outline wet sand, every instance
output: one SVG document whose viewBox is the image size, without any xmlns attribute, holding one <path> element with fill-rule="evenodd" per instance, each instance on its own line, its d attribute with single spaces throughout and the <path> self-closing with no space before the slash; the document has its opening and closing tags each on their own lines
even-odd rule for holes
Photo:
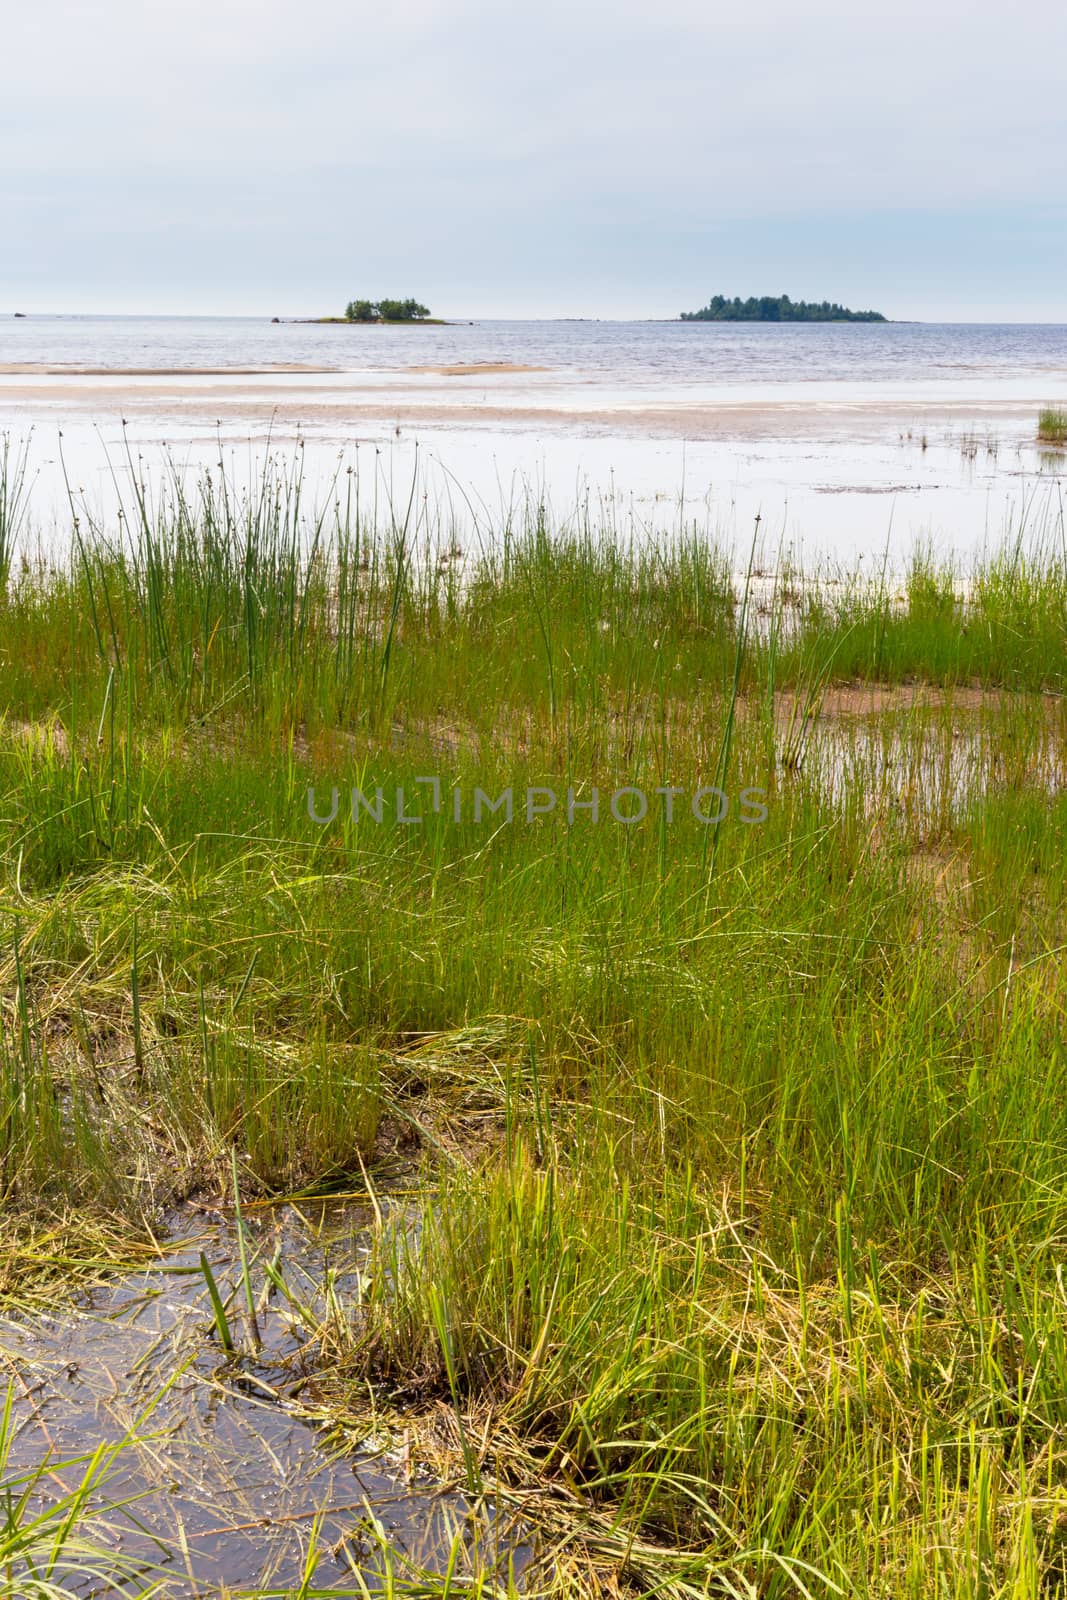
<svg viewBox="0 0 1067 1600">
<path fill-rule="evenodd" d="M 590 384 L 583 395 L 579 386 L 542 381 L 548 369 L 497 364 L 477 366 L 418 368 L 368 376 L 312 368 L 140 370 L 0 368 L 0 417 L 8 427 L 20 417 L 91 416 L 107 424 L 121 417 L 215 427 L 220 422 L 232 431 L 273 421 L 276 436 L 312 431 L 350 435 L 353 424 L 383 423 L 406 428 L 530 429 L 693 440 L 830 439 L 921 439 L 948 430 L 976 429 L 980 438 L 1003 429 L 1033 434 L 1045 391 L 1023 396 L 991 393 L 983 399 L 902 392 L 899 396 L 842 392 L 774 397 L 765 390 L 737 397 L 624 396 Z M 491 379 L 475 394 L 466 383 L 460 391 L 433 378 Z M 512 377 L 541 378 L 537 385 L 499 382 Z"/>
<path fill-rule="evenodd" d="M 324 374 L 338 369 L 330 367 L 298 363 L 275 363 L 245 366 L 163 367 L 115 367 L 27 362 L 0 364 L 0 376 L 32 376 L 158 378 L 268 375 L 276 373 Z"/>
<path fill-rule="evenodd" d="M 919 541 L 962 554 L 1025 529 L 1058 539 L 1067 453 L 1037 445 L 1037 412 L 1067 393 L 1067 373 L 904 380 L 752 379 L 703 383 L 645 377 L 630 383 L 599 371 L 489 360 L 346 371 L 314 368 L 0 369 L 0 431 L 17 440 L 32 435 L 38 525 L 63 528 L 69 515 L 66 478 L 104 518 L 112 513 L 131 446 L 148 474 L 169 474 L 171 459 L 195 470 L 226 460 L 234 479 L 255 478 L 263 451 L 291 452 L 298 443 L 310 490 L 332 494 L 339 472 L 370 473 L 387 497 L 418 481 L 421 505 L 464 523 L 535 491 L 564 513 L 589 496 L 612 525 L 642 539 L 669 535 L 684 506 L 729 543 L 758 523 L 773 540 L 850 561 L 891 549 L 897 562 Z"/>
</svg>

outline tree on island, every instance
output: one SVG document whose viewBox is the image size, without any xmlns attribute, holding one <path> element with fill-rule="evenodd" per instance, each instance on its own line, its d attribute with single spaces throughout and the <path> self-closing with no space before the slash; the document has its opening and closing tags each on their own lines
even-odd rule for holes
<svg viewBox="0 0 1067 1600">
<path fill-rule="evenodd" d="M 383 300 L 376 302 L 365 300 L 351 300 L 345 310 L 345 320 L 362 323 L 379 322 L 405 322 L 420 321 L 430 316 L 430 310 L 412 298 L 401 300 Z"/>
<path fill-rule="evenodd" d="M 737 296 L 730 300 L 719 294 L 712 297 L 707 306 L 695 312 L 681 312 L 681 321 L 733 321 L 784 322 L 789 321 L 812 322 L 842 321 L 857 322 L 883 322 L 887 320 L 883 314 L 873 311 L 853 311 L 835 302 L 793 302 L 788 295 L 751 297 L 743 301 Z"/>
</svg>

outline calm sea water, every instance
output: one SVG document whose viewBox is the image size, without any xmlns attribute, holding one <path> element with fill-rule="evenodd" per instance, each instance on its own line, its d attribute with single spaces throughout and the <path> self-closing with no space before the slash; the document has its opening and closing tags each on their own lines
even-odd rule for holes
<svg viewBox="0 0 1067 1600">
<path fill-rule="evenodd" d="M 248 318 L 5 317 L 0 318 L 0 364 L 44 363 L 127 369 L 269 366 L 294 363 L 356 373 L 459 362 L 503 362 L 552 368 L 616 385 L 741 382 L 923 381 L 961 378 L 1067 376 L 1067 325 L 869 324 L 685 324 L 669 322 L 497 321 L 410 328 L 323 326 Z"/>
<path fill-rule="evenodd" d="M 265 451 L 291 451 L 299 438 L 312 486 L 326 494 L 347 467 L 376 495 L 383 484 L 402 501 L 416 479 L 422 500 L 462 523 L 477 506 L 480 525 L 501 523 L 510 504 L 534 490 L 560 517 L 593 499 L 610 525 L 658 539 L 677 527 L 681 507 L 744 548 L 756 516 L 784 545 L 837 559 L 881 558 L 889 539 L 902 561 L 918 541 L 962 556 L 1030 529 L 1041 539 L 1063 540 L 1067 456 L 1038 447 L 1035 424 L 1041 404 L 1067 405 L 1067 325 L 862 324 L 754 325 L 574 321 L 462 323 L 438 327 L 368 328 L 237 318 L 4 317 L 0 317 L 0 433 L 32 438 L 35 525 L 52 542 L 69 529 L 68 480 L 105 521 L 116 513 L 116 485 L 132 467 L 166 476 L 175 460 L 194 473 L 225 458 L 232 476 L 255 480 Z"/>
</svg>

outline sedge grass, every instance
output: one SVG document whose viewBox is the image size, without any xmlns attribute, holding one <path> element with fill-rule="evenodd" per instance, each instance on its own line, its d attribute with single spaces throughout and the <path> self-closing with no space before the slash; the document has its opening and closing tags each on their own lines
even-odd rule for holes
<svg viewBox="0 0 1067 1600">
<path fill-rule="evenodd" d="M 2 605 L 9 579 L 18 539 L 25 526 L 28 513 L 30 484 L 28 480 L 29 439 L 17 445 L 7 433 L 0 435 L 0 605 Z"/>
<path fill-rule="evenodd" d="M 1067 1068 L 1061 1012 L 1067 941 L 1067 721 L 1063 709 L 1067 571 L 1056 539 L 1007 546 L 961 573 L 922 551 L 898 583 L 785 571 L 735 584 L 731 554 L 687 529 L 668 547 L 623 546 L 588 522 L 555 529 L 538 510 L 469 555 L 461 580 L 407 502 L 378 524 L 349 489 L 324 516 L 305 509 L 297 470 L 243 500 L 224 479 L 159 499 L 141 485 L 128 537 L 84 529 L 69 565 L 9 580 L 0 668 L 0 1177 L 14 1245 L 62 1215 L 131 1228 L 181 1194 L 267 1191 L 364 1179 L 375 1159 L 421 1160 L 431 1198 L 417 1229 L 383 1218 L 364 1292 L 317 1331 L 336 1415 L 359 1413 L 372 1389 L 425 1420 L 425 1449 L 447 1414 L 455 1474 L 537 1513 L 599 1578 L 637 1593 L 993 1597 L 1053 1595 L 1067 1587 L 1063 1238 L 1067 1237 Z M 710 836 L 685 801 L 632 827 L 608 819 L 608 795 L 713 784 L 765 791 L 767 819 L 749 828 L 732 812 Z M 455 820 L 447 796 L 547 784 L 604 811 Z M 347 806 L 351 786 L 388 796 L 380 824 Z M 307 789 L 347 796 L 328 825 L 308 816 Z M 421 799 L 418 826 L 397 821 L 396 790 Z M 447 800 L 437 812 L 422 779 L 435 773 Z M 35 1275 L 30 1249 L 11 1279 Z"/>
<path fill-rule="evenodd" d="M 1039 413 L 1038 428 L 1038 440 L 1043 443 L 1057 445 L 1067 444 L 1067 410 L 1055 407 L 1046 407 Z"/>
</svg>

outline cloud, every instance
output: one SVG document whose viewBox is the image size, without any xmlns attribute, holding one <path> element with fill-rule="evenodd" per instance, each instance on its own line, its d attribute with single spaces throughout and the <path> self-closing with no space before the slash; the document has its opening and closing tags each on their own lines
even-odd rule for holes
<svg viewBox="0 0 1067 1600">
<path fill-rule="evenodd" d="M 175 289 L 165 258 L 182 229 L 208 257 L 185 262 L 186 285 L 244 279 L 249 294 L 277 292 L 278 274 L 253 255 L 274 238 L 277 255 L 297 268 L 296 231 L 325 248 L 358 252 L 370 271 L 394 270 L 395 249 L 449 251 L 449 262 L 417 262 L 411 278 L 477 281 L 487 250 L 518 284 L 524 260 L 556 281 L 559 259 L 573 262 L 575 296 L 584 296 L 596 271 L 609 286 L 620 271 L 597 241 L 631 225 L 630 252 L 652 259 L 636 232 L 653 228 L 674 239 L 731 219 L 742 228 L 816 215 L 859 218 L 903 212 L 1005 214 L 1050 206 L 1060 191 L 1067 122 L 1062 89 L 1067 13 L 1045 2 L 1015 14 L 981 0 L 859 8 L 830 0 L 717 10 L 685 0 L 508 8 L 473 0 L 446 6 L 426 0 L 396 8 L 307 0 L 298 8 L 272 0 L 190 0 L 176 8 L 118 0 L 37 0 L 8 21 L 0 73 L 0 203 L 17 243 L 0 279 L 71 293 L 78 279 L 58 256 L 75 239 L 104 282 L 111 249 L 113 280 Z M 664 273 L 647 285 L 650 303 L 666 290 Z M 322 280 L 322 264 L 306 273 L 309 292 Z"/>
</svg>

